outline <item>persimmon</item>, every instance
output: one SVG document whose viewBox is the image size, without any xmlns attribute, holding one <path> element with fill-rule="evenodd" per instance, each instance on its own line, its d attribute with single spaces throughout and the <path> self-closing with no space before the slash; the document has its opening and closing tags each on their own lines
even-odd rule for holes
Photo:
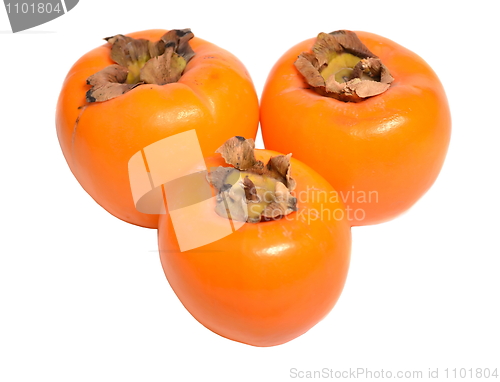
<svg viewBox="0 0 500 382">
<path fill-rule="evenodd" d="M 350 226 L 342 202 L 335 197 L 335 191 L 330 184 L 308 166 L 295 159 L 270 150 L 254 150 L 254 141 L 235 136 L 217 151 L 223 155 L 204 159 L 211 170 L 207 177 L 215 196 L 203 202 L 160 216 L 158 235 L 161 262 L 169 283 L 184 306 L 200 323 L 217 334 L 235 341 L 256 346 L 272 346 L 287 342 L 306 332 L 325 316 L 334 306 L 342 291 L 349 265 L 351 242 Z M 182 248 L 184 242 L 188 245 L 214 227 L 219 227 L 231 225 L 230 234 L 195 248 Z M 193 223 L 176 225 L 176 220 Z M 166 202 L 171 208 L 171 198 Z M 188 193 L 185 187 L 183 197 Z"/>
<path fill-rule="evenodd" d="M 57 107 L 56 121 L 58 138 L 69 167 L 84 189 L 103 207 L 112 214 L 127 222 L 141 226 L 157 228 L 158 215 L 143 213 L 137 210 L 132 197 L 127 165 L 130 158 L 145 147 L 164 138 L 195 128 L 203 154 L 211 154 L 226 137 L 238 134 L 254 138 L 258 125 L 258 101 L 251 78 L 242 63 L 230 53 L 213 44 L 193 36 L 190 29 L 182 30 L 151 30 L 116 36 L 106 39 L 107 43 L 89 52 L 79 59 L 70 70 L 62 87 Z"/>
<path fill-rule="evenodd" d="M 292 152 L 294 156 L 312 167 L 336 188 L 351 214 L 351 225 L 368 225 L 390 220 L 410 208 L 433 184 L 443 164 L 449 143 L 451 130 L 451 119 L 445 91 L 437 76 L 427 63 L 415 53 L 386 38 L 366 32 L 337 31 L 329 34 L 322 33 L 315 39 L 309 39 L 294 46 L 281 57 L 270 72 L 262 95 L 260 117 L 265 147 L 282 152 Z"/>
</svg>

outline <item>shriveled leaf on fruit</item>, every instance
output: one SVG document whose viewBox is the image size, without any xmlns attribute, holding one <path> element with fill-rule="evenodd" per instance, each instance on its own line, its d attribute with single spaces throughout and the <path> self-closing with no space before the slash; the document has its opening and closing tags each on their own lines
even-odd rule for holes
<svg viewBox="0 0 500 382">
<path fill-rule="evenodd" d="M 386 66 L 365 46 L 354 32 L 345 30 L 341 30 L 330 33 L 319 33 L 311 52 L 305 52 L 299 55 L 294 65 L 314 91 L 321 95 L 347 102 L 359 102 L 367 98 L 375 96 L 388 90 L 394 80 Z"/>
<path fill-rule="evenodd" d="M 93 87 L 87 92 L 87 102 L 103 102 L 119 96 L 142 84 L 151 84 L 164 85 L 178 81 L 182 75 L 189 61 L 195 54 L 189 43 L 194 36 L 190 29 L 172 30 L 166 33 L 157 42 L 144 39 L 135 39 L 121 34 L 104 39 L 111 45 L 111 59 L 116 63 L 105 68 L 87 79 L 87 83 Z"/>
<path fill-rule="evenodd" d="M 216 212 L 221 216 L 236 220 L 254 223 L 267 220 L 278 219 L 297 210 L 297 200 L 291 193 L 295 187 L 295 181 L 291 176 L 290 154 L 271 157 L 266 165 L 254 157 L 255 144 L 253 140 L 240 137 L 233 137 L 224 143 L 216 152 L 221 154 L 226 162 L 235 167 L 219 167 L 212 170 L 208 175 L 208 181 L 214 186 L 218 193 L 217 198 Z"/>
</svg>

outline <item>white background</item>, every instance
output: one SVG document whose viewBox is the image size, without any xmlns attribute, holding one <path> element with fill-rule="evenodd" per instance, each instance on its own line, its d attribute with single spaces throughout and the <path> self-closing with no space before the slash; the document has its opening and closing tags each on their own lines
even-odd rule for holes
<svg viewBox="0 0 500 382">
<path fill-rule="evenodd" d="M 49 23 L 15 35 L 11 34 L 5 10 L 0 8 L 0 110 L 1 158 L 0 349 L 0 381 L 107 381 L 292 381 L 290 369 L 306 370 L 364 368 L 395 371 L 440 369 L 440 380 L 445 380 L 444 368 L 500 368 L 500 326 L 499 173 L 500 157 L 498 20 L 493 1 L 457 2 L 309 1 L 252 1 L 112 1 L 82 0 L 70 13 Z M 272 64 L 291 46 L 307 38 L 338 29 L 365 30 L 388 37 L 421 55 L 439 75 L 448 94 L 453 120 L 452 140 L 445 166 L 434 187 L 408 212 L 390 223 L 353 229 L 352 263 L 345 290 L 334 310 L 308 333 L 284 345 L 270 348 L 256 348 L 227 340 L 202 327 L 182 306 L 164 278 L 156 245 L 156 231 L 131 226 L 107 214 L 81 188 L 68 169 L 57 141 L 54 119 L 57 96 L 68 69 L 84 53 L 102 43 L 102 37 L 151 28 L 192 28 L 195 34 L 232 52 L 246 64 L 259 95 Z"/>
</svg>

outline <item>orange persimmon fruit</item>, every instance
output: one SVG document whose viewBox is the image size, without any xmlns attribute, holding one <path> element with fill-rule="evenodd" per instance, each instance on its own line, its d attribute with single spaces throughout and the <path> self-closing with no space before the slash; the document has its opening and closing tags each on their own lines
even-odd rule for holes
<svg viewBox="0 0 500 382">
<path fill-rule="evenodd" d="M 351 233 L 343 203 L 335 197 L 335 191 L 327 181 L 309 167 L 297 160 L 269 150 L 254 150 L 253 140 L 234 137 L 225 145 L 247 145 L 246 149 L 236 148 L 234 159 L 228 159 L 227 150 L 217 150 L 223 155 L 204 159 L 211 170 L 208 176 L 215 195 L 208 203 L 198 204 L 195 210 L 185 209 L 160 216 L 158 233 L 161 263 L 170 285 L 187 310 L 202 324 L 213 332 L 232 340 L 256 346 L 275 346 L 289 341 L 308 331 L 332 309 L 340 295 L 348 272 L 351 244 Z M 189 240 L 206 233 L 210 226 L 222 226 L 227 223 L 229 215 L 233 224 L 241 223 L 231 234 L 202 246 L 182 251 L 179 238 L 186 230 Z M 176 226 L 173 217 L 186 221 L 199 220 L 201 215 L 206 222 L 201 230 L 192 229 L 197 224 Z M 249 155 L 256 160 L 249 165 L 243 158 Z M 248 209 L 248 214 L 241 215 L 241 206 Z M 236 167 L 228 167 L 226 162 Z"/>
<path fill-rule="evenodd" d="M 449 144 L 451 129 L 451 120 L 447 98 L 438 77 L 426 62 L 416 54 L 386 38 L 366 32 L 337 31 L 327 34 L 321 32 L 316 39 L 309 39 L 291 48 L 277 62 L 270 73 L 262 95 L 260 117 L 265 147 L 282 152 L 292 152 L 294 156 L 319 172 L 339 193 L 350 213 L 352 225 L 368 225 L 390 220 L 408 209 L 431 187 L 441 170 Z"/>
<path fill-rule="evenodd" d="M 210 155 L 227 136 L 240 135 L 255 137 L 258 125 L 258 100 L 251 78 L 243 65 L 235 56 L 213 44 L 193 36 L 190 29 L 182 30 L 150 30 L 107 38 L 107 43 L 89 52 L 79 59 L 70 70 L 63 84 L 57 107 L 56 121 L 58 138 L 69 167 L 82 186 L 102 207 L 115 216 L 127 222 L 144 227 L 157 228 L 158 215 L 139 212 L 134 204 L 128 173 L 128 162 L 132 156 L 147 146 L 164 138 L 195 128 L 203 153 Z"/>
</svg>

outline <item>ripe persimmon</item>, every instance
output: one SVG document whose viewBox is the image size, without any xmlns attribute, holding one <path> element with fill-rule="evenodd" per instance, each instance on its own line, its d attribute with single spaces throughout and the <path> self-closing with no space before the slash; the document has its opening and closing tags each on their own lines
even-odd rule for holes
<svg viewBox="0 0 500 382">
<path fill-rule="evenodd" d="M 273 346 L 289 341 L 309 330 L 333 308 L 342 291 L 349 265 L 351 242 L 350 226 L 342 203 L 335 197 L 335 191 L 327 181 L 309 167 L 293 158 L 268 150 L 254 150 L 253 140 L 234 137 L 218 150 L 222 155 L 204 159 L 212 170 L 207 177 L 216 195 L 204 203 L 198 203 L 160 216 L 158 235 L 161 262 L 169 283 L 184 306 L 199 322 L 214 332 L 229 339 L 256 346 Z M 231 224 L 232 232 L 221 238 L 207 241 L 207 230 Z M 205 244 L 195 248 L 192 244 L 201 236 L 205 236 Z M 176 218 L 178 222 L 191 222 L 191 224 L 176 224 Z M 186 243 L 192 247 L 182 249 Z"/>
<path fill-rule="evenodd" d="M 363 225 L 379 223 L 393 218 L 410 208 L 431 186 L 437 177 L 443 164 L 449 143 L 451 130 L 451 121 L 447 98 L 438 77 L 425 61 L 416 54 L 386 38 L 365 32 L 336 31 L 329 34 L 322 33 L 315 39 L 306 40 L 288 50 L 278 61 L 270 73 L 262 95 L 260 117 L 265 147 L 282 152 L 292 152 L 295 157 L 309 165 L 325 177 L 339 193 L 352 217 L 351 225 Z"/>
<path fill-rule="evenodd" d="M 147 146 L 164 138 L 195 128 L 203 153 L 208 154 L 212 153 L 226 137 L 238 134 L 254 138 L 258 125 L 258 100 L 250 76 L 241 62 L 230 53 L 208 42 L 193 36 L 190 30 L 150 30 L 108 38 L 106 44 L 91 51 L 79 59 L 70 70 L 63 85 L 58 102 L 56 120 L 58 138 L 69 167 L 82 186 L 99 204 L 116 217 L 135 225 L 157 228 L 158 215 L 139 212 L 134 204 L 128 173 L 128 160 Z"/>
</svg>

